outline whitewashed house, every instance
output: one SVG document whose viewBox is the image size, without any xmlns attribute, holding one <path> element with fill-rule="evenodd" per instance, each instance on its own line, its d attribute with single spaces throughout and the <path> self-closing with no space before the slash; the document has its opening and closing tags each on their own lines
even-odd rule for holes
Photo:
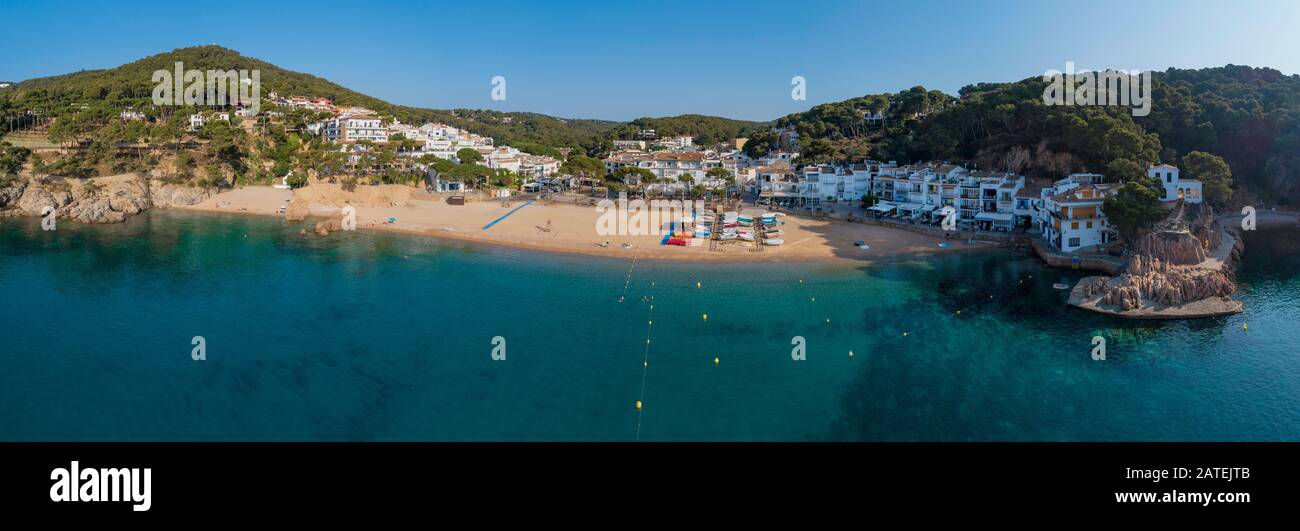
<svg viewBox="0 0 1300 531">
<path fill-rule="evenodd" d="M 1197 204 L 1203 202 L 1202 184 L 1199 180 L 1189 179 L 1180 179 L 1180 171 L 1177 167 L 1167 164 L 1161 164 L 1150 167 L 1147 173 L 1149 177 L 1159 179 L 1162 187 L 1161 201 L 1168 202 L 1173 202 L 1181 199 L 1190 204 Z"/>
</svg>

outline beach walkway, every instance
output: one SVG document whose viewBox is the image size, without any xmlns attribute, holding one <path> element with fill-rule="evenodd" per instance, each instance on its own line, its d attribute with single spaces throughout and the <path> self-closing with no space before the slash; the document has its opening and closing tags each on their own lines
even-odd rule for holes
<svg viewBox="0 0 1300 531">
<path fill-rule="evenodd" d="M 530 200 L 525 203 L 513 209 L 507 213 L 485 225 L 485 226 L 481 229 L 485 231 L 508 217 L 523 208 L 532 204 L 534 201 Z"/>
</svg>

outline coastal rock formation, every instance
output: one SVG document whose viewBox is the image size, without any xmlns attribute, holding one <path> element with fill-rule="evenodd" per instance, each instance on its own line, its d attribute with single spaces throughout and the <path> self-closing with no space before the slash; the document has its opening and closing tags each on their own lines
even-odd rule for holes
<svg viewBox="0 0 1300 531">
<path fill-rule="evenodd" d="M 13 205 L 22 215 L 40 216 L 45 207 L 53 207 L 60 210 L 74 200 L 72 193 L 67 189 L 46 185 L 42 183 L 30 182 L 25 188 L 22 194 Z M 61 213 L 58 217 L 66 217 Z"/>
<path fill-rule="evenodd" d="M 0 187 L 0 210 L 6 209 L 17 202 L 22 195 L 26 187 L 26 180 L 16 178 L 9 181 L 4 187 Z"/>
<path fill-rule="evenodd" d="M 150 180 L 149 185 L 149 198 L 155 207 L 164 208 L 195 205 L 209 198 L 212 194 L 209 189 L 169 184 L 156 180 Z"/>
<path fill-rule="evenodd" d="M 1192 212 L 1197 218 L 1190 224 L 1182 219 L 1185 214 L 1180 205 L 1171 218 L 1133 244 L 1134 254 L 1122 273 L 1113 277 L 1088 277 L 1079 282 L 1071 293 L 1070 304 L 1084 308 L 1129 317 L 1152 318 L 1178 318 L 1229 314 L 1241 311 L 1241 303 L 1230 297 L 1235 291 L 1233 266 L 1241 253 L 1241 237 L 1220 230 L 1208 208 L 1199 207 Z M 1224 247 L 1224 237 L 1232 238 L 1231 249 Z"/>
<path fill-rule="evenodd" d="M 1191 267 L 1179 267 L 1153 256 L 1139 255 L 1133 258 L 1125 272 L 1117 277 L 1091 277 L 1080 282 L 1079 291 L 1087 299 L 1099 298 L 1099 304 L 1115 307 L 1122 311 L 1129 311 L 1153 305 L 1168 307 L 1177 306 L 1204 299 L 1229 297 L 1236 289 L 1232 281 L 1223 271 Z"/>
<path fill-rule="evenodd" d="M 1138 257 L 1144 256 L 1157 257 L 1159 261 L 1177 265 L 1192 265 L 1199 264 L 1205 261 L 1207 255 L 1202 241 L 1188 231 L 1155 231 L 1138 240 L 1134 247 Z"/>
<path fill-rule="evenodd" d="M 157 180 L 146 180 L 133 173 L 115 176 L 89 179 L 18 179 L 0 191 L 0 209 L 7 215 L 41 216 L 46 207 L 56 208 L 58 218 L 84 223 L 119 223 L 150 208 L 190 205 L 200 202 L 211 195 L 210 190 L 164 183 Z"/>
<path fill-rule="evenodd" d="M 285 212 L 285 219 L 289 221 L 301 221 L 310 216 L 310 207 L 304 202 L 295 197 L 288 205 Z"/>
<path fill-rule="evenodd" d="M 342 224 L 341 219 L 335 218 L 319 222 L 315 226 L 314 231 L 318 236 L 328 236 L 333 231 L 337 231 L 342 230 Z"/>
</svg>

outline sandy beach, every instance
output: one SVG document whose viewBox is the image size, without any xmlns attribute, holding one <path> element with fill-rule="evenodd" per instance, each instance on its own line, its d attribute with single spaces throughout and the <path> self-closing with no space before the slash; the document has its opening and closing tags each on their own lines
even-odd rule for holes
<svg viewBox="0 0 1300 531">
<path fill-rule="evenodd" d="M 783 218 L 784 246 L 767 246 L 759 253 L 743 242 L 725 244 L 722 252 L 710 251 L 708 243 L 688 247 L 661 245 L 662 235 L 601 236 L 595 226 L 600 212 L 594 207 L 513 199 L 507 207 L 497 200 L 450 205 L 442 198 L 405 186 L 364 187 L 353 193 L 343 192 L 337 185 L 317 184 L 293 191 L 261 186 L 251 186 L 223 192 L 185 209 L 285 217 L 282 208 L 294 203 L 307 206 L 313 218 L 336 217 L 347 204 L 357 208 L 357 229 L 390 231 L 548 251 L 607 256 L 690 261 L 752 261 L 841 259 L 862 260 L 905 254 L 919 254 L 990 248 L 990 244 L 969 244 L 907 231 L 856 223 L 810 219 L 790 215 Z M 858 240 L 866 242 L 867 250 L 854 246 Z M 316 219 L 302 224 L 310 231 Z M 938 245 L 946 240 L 951 245 L 945 249 Z"/>
</svg>

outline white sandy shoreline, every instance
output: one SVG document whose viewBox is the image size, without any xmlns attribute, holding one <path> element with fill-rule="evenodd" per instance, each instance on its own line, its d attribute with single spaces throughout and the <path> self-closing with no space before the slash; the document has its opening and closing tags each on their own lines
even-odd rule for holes
<svg viewBox="0 0 1300 531">
<path fill-rule="evenodd" d="M 596 231 L 597 208 L 582 206 L 534 203 L 519 209 L 525 202 L 515 201 L 508 207 L 494 201 L 473 202 L 462 206 L 448 205 L 439 198 L 419 193 L 408 187 L 389 186 L 363 197 L 344 192 L 330 185 L 315 185 L 295 191 L 259 186 L 252 186 L 222 192 L 196 205 L 176 209 L 283 217 L 279 210 L 297 195 L 298 201 L 309 204 L 312 217 L 337 217 L 341 204 L 351 204 L 357 209 L 357 228 L 540 251 L 608 257 L 703 262 L 728 261 L 742 262 L 843 260 L 861 262 L 878 258 L 996 248 L 989 244 L 970 244 L 898 229 L 849 222 L 807 219 L 793 215 L 785 217 L 785 246 L 768 246 L 760 253 L 735 245 L 728 245 L 725 252 L 710 252 L 707 245 L 688 247 L 660 245 L 663 236 L 600 236 Z M 870 249 L 858 249 L 853 243 L 864 240 Z M 938 246 L 944 240 L 951 244 L 946 249 Z M 487 230 L 482 228 L 505 215 Z M 312 225 L 303 222 L 309 233 Z M 609 247 L 598 246 L 608 241 Z"/>
</svg>

